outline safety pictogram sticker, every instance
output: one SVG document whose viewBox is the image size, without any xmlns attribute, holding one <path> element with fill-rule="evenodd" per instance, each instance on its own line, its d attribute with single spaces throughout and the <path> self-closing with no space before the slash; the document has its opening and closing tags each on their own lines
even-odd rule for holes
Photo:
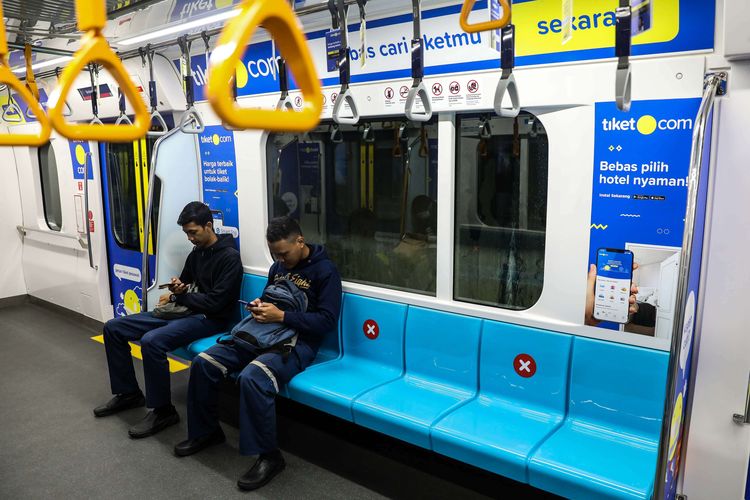
<svg viewBox="0 0 750 500">
<path fill-rule="evenodd" d="M 527 354 L 520 354 L 515 357 L 514 362 L 514 368 L 517 374 L 522 377 L 529 378 L 533 376 L 536 372 L 537 368 L 536 363 L 533 357 Z"/>
<path fill-rule="evenodd" d="M 379 327 L 376 321 L 371 319 L 367 319 L 363 324 L 363 333 L 367 338 L 372 340 L 376 339 L 379 335 Z"/>
</svg>

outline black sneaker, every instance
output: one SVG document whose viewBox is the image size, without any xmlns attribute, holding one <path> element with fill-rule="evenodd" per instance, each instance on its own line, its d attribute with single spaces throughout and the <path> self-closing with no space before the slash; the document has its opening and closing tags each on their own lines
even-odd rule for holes
<svg viewBox="0 0 750 500">
<path fill-rule="evenodd" d="M 151 410 L 148 412 L 143 420 L 129 429 L 128 433 L 131 438 L 136 439 L 147 437 L 155 434 L 166 428 L 179 422 L 179 415 L 174 407 L 170 405 L 168 407 Z"/>
<path fill-rule="evenodd" d="M 265 485 L 269 482 L 285 468 L 285 462 L 279 451 L 273 453 L 260 455 L 255 463 L 248 472 L 239 479 L 237 484 L 240 489 L 247 491 L 255 490 Z"/>
<path fill-rule="evenodd" d="M 174 452 L 176 456 L 181 457 L 192 455 L 204 449 L 213 445 L 220 444 L 226 441 L 225 435 L 219 426 L 215 431 L 207 435 L 197 438 L 185 440 L 174 447 Z"/>
<path fill-rule="evenodd" d="M 140 390 L 136 392 L 128 394 L 118 394 L 116 395 L 106 403 L 94 409 L 93 412 L 96 417 L 105 417 L 125 410 L 145 406 L 145 399 L 143 394 Z"/>
</svg>

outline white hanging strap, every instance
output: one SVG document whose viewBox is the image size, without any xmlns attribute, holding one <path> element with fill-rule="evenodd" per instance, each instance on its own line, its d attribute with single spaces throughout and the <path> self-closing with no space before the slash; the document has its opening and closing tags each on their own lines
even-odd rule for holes
<svg viewBox="0 0 750 500">
<path fill-rule="evenodd" d="M 337 65 L 339 70 L 339 76 L 341 87 L 333 107 L 333 120 L 339 124 L 356 125 L 359 121 L 360 117 L 358 109 L 350 88 L 350 64 L 348 40 L 347 11 L 347 7 L 344 0 L 329 0 L 328 5 L 333 17 L 335 8 L 336 15 L 341 32 L 341 47 L 339 54 Z M 344 104 L 348 104 L 351 112 L 351 116 L 343 116 Z"/>
<path fill-rule="evenodd" d="M 501 65 L 502 73 L 496 89 L 494 100 L 494 107 L 495 111 L 499 116 L 513 118 L 519 115 L 520 109 L 520 98 L 515 78 L 513 74 L 513 70 L 515 63 L 515 27 L 511 22 L 501 29 Z M 503 101 L 506 94 L 510 95 L 511 107 L 507 108 L 503 107 Z"/>
<path fill-rule="evenodd" d="M 421 0 L 412 0 L 413 18 L 413 38 L 411 42 L 412 70 L 411 70 L 413 82 L 408 94 L 405 105 L 405 115 L 410 121 L 423 122 L 429 121 L 432 117 L 432 102 L 423 81 L 424 73 L 424 53 L 423 42 L 421 32 Z M 423 105 L 423 111 L 419 112 L 416 107 L 417 101 L 418 97 Z"/>
<path fill-rule="evenodd" d="M 618 109 L 624 112 L 629 111 L 631 103 L 631 66 L 629 60 L 631 52 L 632 30 L 631 26 L 632 16 L 632 10 L 630 4 L 630 0 L 620 0 L 619 5 L 616 11 L 616 34 L 615 49 L 618 62 L 616 76 L 616 102 Z"/>
</svg>

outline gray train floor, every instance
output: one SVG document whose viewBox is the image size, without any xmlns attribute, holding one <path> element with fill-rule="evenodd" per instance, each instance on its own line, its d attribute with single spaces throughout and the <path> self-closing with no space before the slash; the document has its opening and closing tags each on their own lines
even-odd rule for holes
<svg viewBox="0 0 750 500">
<path fill-rule="evenodd" d="M 190 457 L 176 458 L 172 453 L 172 446 L 186 437 L 185 400 L 189 369 L 172 375 L 173 401 L 183 419 L 179 424 L 145 440 L 129 440 L 126 430 L 144 415 L 143 408 L 100 419 L 94 418 L 91 409 L 111 397 L 103 345 L 90 339 L 101 331 L 89 322 L 32 302 L 0 308 L 0 498 L 17 499 L 50 498 L 328 498 L 355 499 L 386 498 L 553 498 L 538 490 L 480 471 L 289 402 L 279 401 L 279 440 L 288 468 L 268 486 L 250 494 L 237 490 L 236 481 L 252 463 L 252 458 L 239 456 L 237 448 L 238 428 L 224 423 L 227 442 Z M 141 361 L 134 360 L 138 376 L 142 383 Z M 230 408 L 226 420 L 237 422 Z M 232 393 L 223 396 L 232 408 Z"/>
</svg>

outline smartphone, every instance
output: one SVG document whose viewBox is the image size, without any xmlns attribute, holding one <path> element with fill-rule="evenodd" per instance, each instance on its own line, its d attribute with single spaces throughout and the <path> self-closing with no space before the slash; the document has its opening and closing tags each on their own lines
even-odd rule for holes
<svg viewBox="0 0 750 500">
<path fill-rule="evenodd" d="M 158 285 L 158 289 L 164 289 L 168 288 L 173 284 L 169 283 L 165 283 L 167 284 L 162 284 Z"/>
<path fill-rule="evenodd" d="M 600 248 L 597 252 L 597 275 L 595 287 L 594 318 L 603 321 L 607 321 L 624 324 L 628 322 L 630 292 L 632 284 L 633 268 L 633 255 L 631 251 L 622 249 Z"/>
<path fill-rule="evenodd" d="M 215 210 L 211 210 L 213 221 L 213 226 L 215 234 L 223 234 L 224 216 L 222 210 Z"/>
<path fill-rule="evenodd" d="M 249 303 L 248 301 L 243 300 L 239 299 L 238 302 L 244 306 L 247 307 Z"/>
</svg>

